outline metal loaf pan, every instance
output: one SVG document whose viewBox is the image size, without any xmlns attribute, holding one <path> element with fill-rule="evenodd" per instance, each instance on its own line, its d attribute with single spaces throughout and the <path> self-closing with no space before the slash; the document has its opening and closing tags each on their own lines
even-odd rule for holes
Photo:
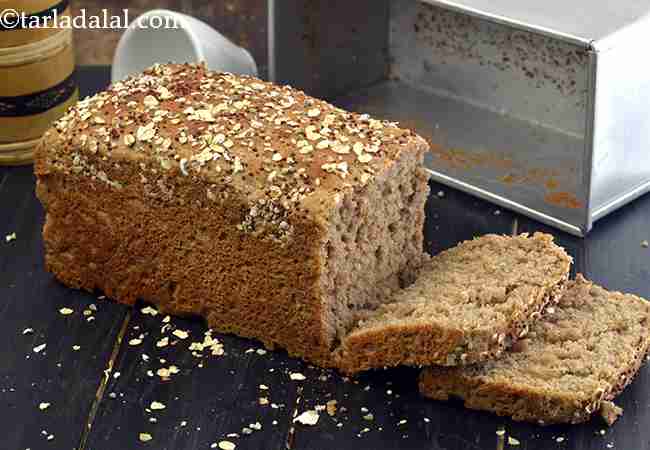
<svg viewBox="0 0 650 450">
<path fill-rule="evenodd" d="M 392 119 L 412 128 L 429 140 L 433 151 L 426 163 L 435 179 L 579 236 L 584 236 L 596 220 L 646 192 L 650 186 L 650 61 L 642 50 L 650 36 L 650 3 L 645 1 L 591 2 L 586 0 L 530 2 L 515 0 L 464 0 L 460 1 L 420 0 L 269 0 L 269 70 L 272 81 L 291 84 L 346 108 Z"/>
</svg>

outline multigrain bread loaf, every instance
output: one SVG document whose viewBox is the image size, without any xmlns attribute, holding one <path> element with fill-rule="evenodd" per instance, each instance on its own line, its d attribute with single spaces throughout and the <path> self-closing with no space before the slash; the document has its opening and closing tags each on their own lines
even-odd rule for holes
<svg viewBox="0 0 650 450">
<path fill-rule="evenodd" d="M 650 303 L 636 296 L 607 291 L 579 276 L 569 286 L 557 305 L 547 308 L 544 318 L 533 325 L 526 339 L 520 341 L 502 358 L 479 365 L 456 368 L 432 367 L 424 370 L 420 379 L 420 389 L 423 395 L 440 400 L 446 400 L 452 396 L 461 398 L 468 408 L 492 411 L 500 415 L 512 416 L 516 420 L 534 421 L 543 424 L 585 422 L 594 413 L 599 412 L 610 425 L 622 411 L 610 402 L 629 384 L 643 362 L 650 346 Z"/>
<path fill-rule="evenodd" d="M 421 164 L 428 144 L 418 136 L 391 123 L 344 111 L 289 87 L 281 87 L 252 78 L 212 72 L 196 65 L 158 65 L 76 105 L 46 134 L 36 156 L 37 194 L 46 209 L 44 236 L 47 268 L 69 287 L 100 290 L 118 301 L 131 304 L 138 298 L 154 303 L 166 313 L 202 315 L 213 329 L 259 339 L 268 347 L 281 346 L 293 354 L 323 366 L 333 365 L 332 350 L 353 325 L 360 311 L 375 308 L 412 279 L 422 263 L 424 204 L 428 193 L 427 176 Z"/>
<path fill-rule="evenodd" d="M 544 306 L 558 298 L 568 277 L 571 259 L 562 248 L 553 243 L 552 235 L 536 233 L 530 237 L 525 233 L 515 237 L 487 235 L 460 244 L 431 258 L 425 265 L 415 283 L 406 289 L 398 292 L 390 302 L 380 306 L 363 320 L 345 337 L 336 352 L 339 366 L 345 372 L 352 373 L 367 369 L 403 364 L 412 365 L 463 365 L 498 357 L 503 350 L 525 334 Z"/>
</svg>

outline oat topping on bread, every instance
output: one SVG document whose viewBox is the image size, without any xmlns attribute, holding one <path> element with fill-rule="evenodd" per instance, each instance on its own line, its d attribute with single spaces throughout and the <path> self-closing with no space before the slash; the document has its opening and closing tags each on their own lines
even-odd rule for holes
<svg viewBox="0 0 650 450">
<path fill-rule="evenodd" d="M 48 156 L 51 164 L 60 170 L 70 171 L 92 177 L 119 189 L 125 181 L 99 168 L 92 159 L 105 158 L 117 164 L 124 161 L 138 162 L 143 185 L 152 174 L 163 172 L 199 179 L 207 183 L 205 195 L 212 198 L 227 195 L 230 186 L 245 194 L 250 206 L 238 227 L 243 231 L 262 232 L 281 238 L 291 234 L 292 228 L 288 217 L 291 213 L 330 208 L 326 203 L 342 199 L 332 194 L 348 192 L 355 186 L 363 186 L 400 156 L 401 152 L 415 145 L 426 149 L 426 143 L 410 131 L 398 128 L 396 124 L 345 111 L 287 86 L 278 86 L 255 78 L 208 71 L 202 65 L 155 65 L 143 74 L 114 84 L 108 90 L 81 101 L 57 122 L 46 138 L 49 146 L 57 146 Z M 174 196 L 174 191 L 150 186 L 151 195 Z"/>
</svg>

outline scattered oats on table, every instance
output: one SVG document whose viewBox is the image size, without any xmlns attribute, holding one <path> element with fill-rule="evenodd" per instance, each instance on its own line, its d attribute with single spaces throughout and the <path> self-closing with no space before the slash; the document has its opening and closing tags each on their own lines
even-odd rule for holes
<svg viewBox="0 0 650 450">
<path fill-rule="evenodd" d="M 222 450 L 234 450 L 236 447 L 236 445 L 230 441 L 227 441 L 223 440 L 225 441 L 220 441 L 218 444 L 218 448 Z"/>
<path fill-rule="evenodd" d="M 155 401 L 153 401 L 152 403 L 151 401 L 150 408 L 152 410 L 162 410 L 166 408 L 166 407 L 163 403 Z"/>
<path fill-rule="evenodd" d="M 320 417 L 317 411 L 313 410 L 307 410 L 302 413 L 293 419 L 293 422 L 296 423 L 296 422 L 304 425 L 312 426 L 316 425 Z"/>
<path fill-rule="evenodd" d="M 178 329 L 175 330 L 171 333 L 176 337 L 183 340 L 188 338 L 189 337 L 189 333 L 186 331 Z"/>
<path fill-rule="evenodd" d="M 294 381 L 302 381 L 306 380 L 306 378 L 303 374 L 299 373 L 291 373 L 290 375 L 290 379 Z"/>
<path fill-rule="evenodd" d="M 70 308 L 66 307 L 63 307 L 59 309 L 60 314 L 63 315 L 70 315 L 74 313 L 74 310 Z"/>
<path fill-rule="evenodd" d="M 158 314 L 158 310 L 150 306 L 147 306 L 141 309 L 141 313 L 147 315 L 155 316 Z"/>
<path fill-rule="evenodd" d="M 39 353 L 45 349 L 47 345 L 48 344 L 44 343 L 33 348 L 33 352 L 35 353 Z"/>
<path fill-rule="evenodd" d="M 8 243 L 13 241 L 17 239 L 17 236 L 15 232 L 14 232 L 10 234 L 7 234 L 5 237 L 6 242 Z"/>
</svg>

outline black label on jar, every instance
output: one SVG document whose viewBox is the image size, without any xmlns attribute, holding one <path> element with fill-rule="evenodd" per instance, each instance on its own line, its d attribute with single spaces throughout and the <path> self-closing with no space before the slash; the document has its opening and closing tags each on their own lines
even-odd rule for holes
<svg viewBox="0 0 650 450">
<path fill-rule="evenodd" d="M 35 115 L 49 110 L 65 102 L 75 93 L 77 85 L 74 70 L 71 75 L 61 82 L 45 90 L 29 94 L 18 96 L 0 96 L 0 117 L 15 117 Z"/>
</svg>

